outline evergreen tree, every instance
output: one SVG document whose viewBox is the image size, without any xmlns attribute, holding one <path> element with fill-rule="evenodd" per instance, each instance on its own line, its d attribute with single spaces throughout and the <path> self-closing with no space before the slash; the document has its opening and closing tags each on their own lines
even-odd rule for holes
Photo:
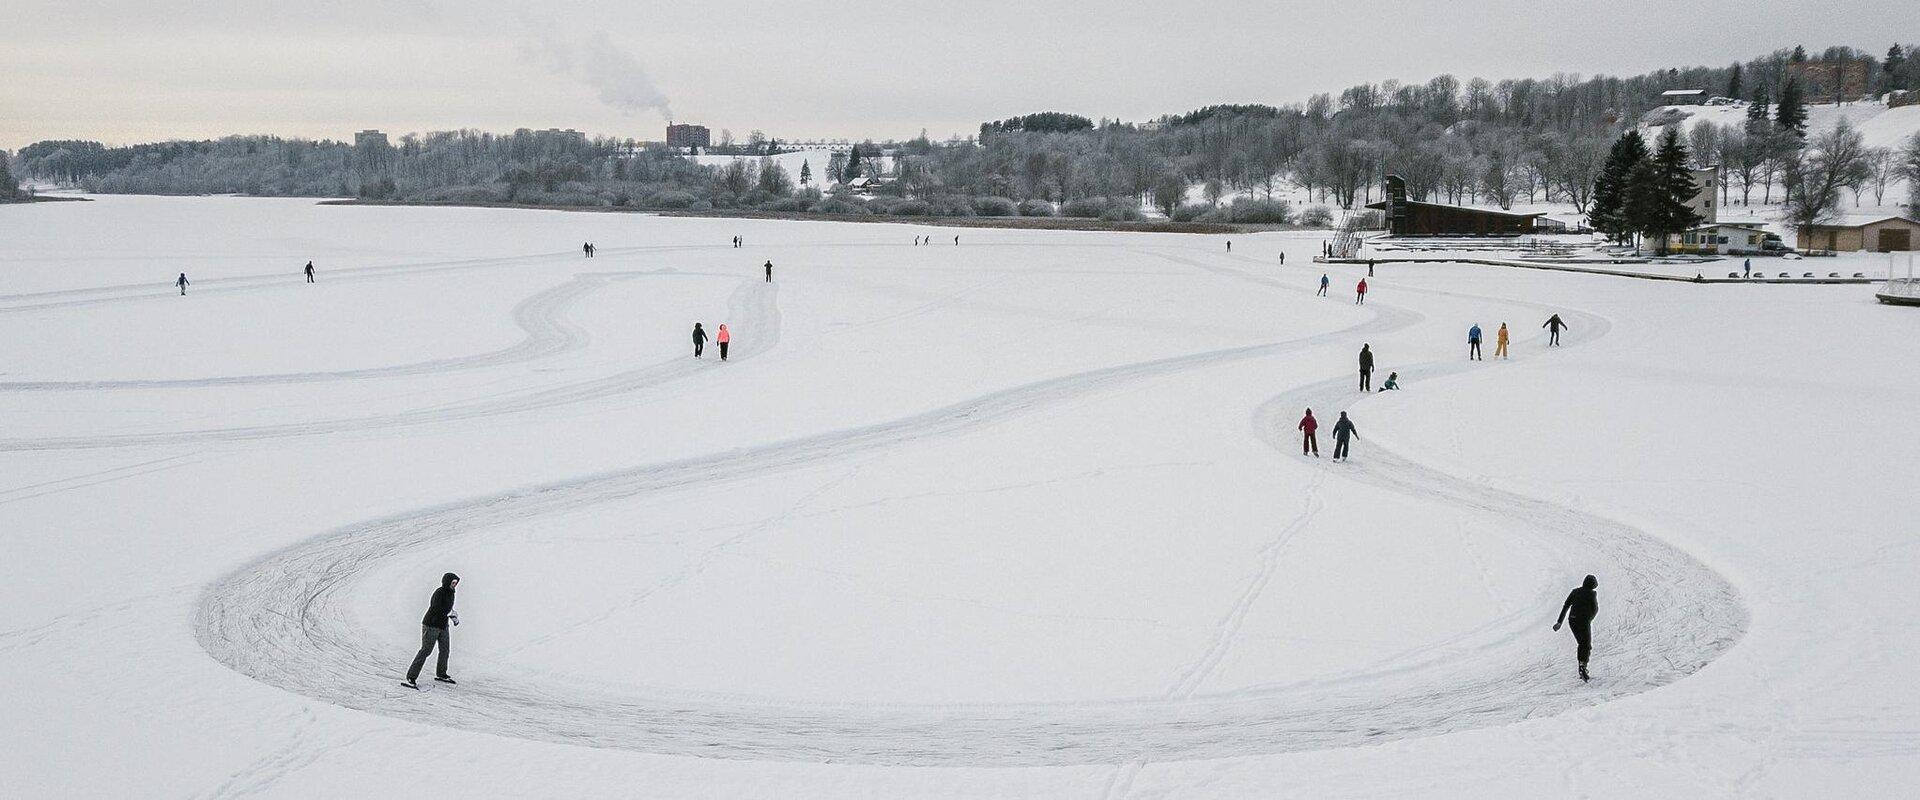
<svg viewBox="0 0 1920 800">
<path fill-rule="evenodd" d="M 862 159 L 859 146 L 855 145 L 851 149 L 841 178 L 842 182 L 850 183 L 858 179 L 861 175 Z"/>
<path fill-rule="evenodd" d="M 1882 64 L 1883 80 L 1883 88 L 1900 88 L 1896 85 L 1899 73 L 1906 60 L 1905 52 L 1901 45 L 1895 43 L 1889 50 Z"/>
<path fill-rule="evenodd" d="M 1737 62 L 1731 65 L 1725 96 L 1729 98 L 1741 98 L 1743 90 L 1743 69 L 1741 64 Z"/>
<path fill-rule="evenodd" d="M 1775 123 L 1784 130 L 1789 130 L 1804 138 L 1807 114 L 1802 90 L 1797 80 L 1790 76 L 1783 86 L 1775 111 Z"/>
<path fill-rule="evenodd" d="M 803 160 L 803 164 L 799 174 L 799 181 L 802 186 L 810 185 L 812 176 L 810 165 L 810 160 Z"/>
<path fill-rule="evenodd" d="M 1807 54 L 1803 46 L 1797 44 L 1793 49 L 1789 57 L 1789 63 L 1801 63 L 1807 61 Z"/>
<path fill-rule="evenodd" d="M 19 183 L 12 174 L 9 167 L 9 155 L 4 151 L 0 151 L 0 200 L 10 200 L 19 196 Z"/>
<path fill-rule="evenodd" d="M 1655 241 L 1662 255 L 1667 251 L 1670 236 L 1682 233 L 1700 224 L 1703 218 L 1688 204 L 1700 191 L 1690 165 L 1690 155 L 1677 130 L 1670 127 L 1662 137 L 1653 156 L 1631 174 L 1628 193 L 1635 223 L 1634 228 Z"/>
<path fill-rule="evenodd" d="M 1769 122 L 1771 114 L 1771 94 L 1765 86 L 1760 86 L 1755 89 L 1747 114 L 1747 128 L 1749 133 L 1756 133 Z"/>
<path fill-rule="evenodd" d="M 1617 241 L 1624 242 L 1634 230 L 1628 194 L 1630 175 L 1636 166 L 1647 160 L 1647 150 L 1643 139 L 1637 130 L 1629 128 L 1612 146 L 1595 181 L 1592 197 L 1591 227 Z"/>
</svg>

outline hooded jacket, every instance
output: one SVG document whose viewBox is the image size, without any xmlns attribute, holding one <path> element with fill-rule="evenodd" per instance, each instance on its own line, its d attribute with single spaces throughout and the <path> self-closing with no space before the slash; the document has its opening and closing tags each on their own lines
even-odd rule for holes
<svg viewBox="0 0 1920 800">
<path fill-rule="evenodd" d="M 459 578 L 455 573 L 444 573 L 440 586 L 432 595 L 429 607 L 422 621 L 422 626 L 443 629 L 448 628 L 448 615 L 452 612 L 455 599 L 455 590 L 451 584 Z"/>
<path fill-rule="evenodd" d="M 1357 433 L 1357 429 L 1348 417 L 1342 416 L 1336 423 L 1333 429 L 1333 433 L 1336 439 L 1342 441 L 1346 440 L 1351 436 Z"/>
<path fill-rule="evenodd" d="M 697 343 L 703 343 L 707 337 L 705 332 L 699 323 L 695 324 L 692 334 L 692 340 Z"/>
<path fill-rule="evenodd" d="M 1312 434 L 1317 430 L 1318 424 L 1313 415 L 1309 412 L 1303 418 L 1299 424 L 1298 428 L 1308 434 Z"/>
</svg>

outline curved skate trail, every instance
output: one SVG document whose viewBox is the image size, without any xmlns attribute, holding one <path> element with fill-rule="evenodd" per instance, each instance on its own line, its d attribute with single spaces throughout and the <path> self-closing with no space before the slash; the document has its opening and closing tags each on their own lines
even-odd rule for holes
<svg viewBox="0 0 1920 800">
<path fill-rule="evenodd" d="M 1672 593 L 1624 612 L 1608 633 L 1634 652 L 1619 661 L 1639 671 L 1589 687 L 1572 687 L 1510 626 L 1490 626 L 1480 641 L 1449 649 L 1447 660 L 1401 662 L 1370 674 L 1214 693 L 1199 692 L 1272 570 L 1262 568 L 1207 649 L 1164 697 L 1097 702 L 936 705 L 784 702 L 655 689 L 616 694 L 598 687 L 479 673 L 455 690 L 418 694 L 393 688 L 397 653 L 374 651 L 347 609 L 368 566 L 391 554 L 486 534 L 502 525 L 715 480 L 741 480 L 990 425 L 1037 409 L 1145 380 L 1274 355 L 1411 325 L 1421 316 L 1383 303 L 1367 307 L 1375 319 L 1354 328 L 1283 342 L 1162 359 L 1074 374 L 992 393 L 936 410 L 879 424 L 523 489 L 360 523 L 259 559 L 206 589 L 195 618 L 196 637 L 211 656 L 258 680 L 330 703 L 410 720 L 545 741 L 675 755 L 898 765 L 1061 765 L 1225 757 L 1349 746 L 1504 724 L 1598 703 L 1676 681 L 1730 646 L 1744 625 L 1744 613 L 1723 580 L 1679 551 L 1629 526 L 1470 483 L 1370 449 L 1351 476 L 1526 521 L 1570 547 L 1588 550 L 1631 585 Z M 1339 397 L 1349 381 L 1345 376 L 1287 392 L 1255 412 L 1263 435 L 1278 436 L 1268 419 L 1299 403 Z M 1601 334 L 1605 321 L 1582 317 L 1581 325 Z"/>
<path fill-rule="evenodd" d="M 0 440 L 0 452 L 13 451 L 89 449 L 211 442 L 229 442 L 364 431 L 467 420 L 600 399 L 653 387 L 700 373 L 704 362 L 686 358 L 676 358 L 585 381 L 544 387 L 465 402 L 410 410 L 393 414 L 266 425 L 82 437 L 58 437 Z M 729 316 L 738 330 L 753 333 L 734 348 L 735 360 L 746 360 L 773 348 L 779 340 L 780 322 L 776 285 L 745 279 L 729 298 Z"/>
</svg>

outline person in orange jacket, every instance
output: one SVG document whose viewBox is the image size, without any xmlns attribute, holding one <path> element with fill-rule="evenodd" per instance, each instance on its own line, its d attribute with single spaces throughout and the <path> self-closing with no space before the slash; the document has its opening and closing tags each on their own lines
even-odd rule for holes
<svg viewBox="0 0 1920 800">
<path fill-rule="evenodd" d="M 1298 425 L 1298 429 L 1303 432 L 1303 456 L 1307 455 L 1310 450 L 1315 457 L 1319 457 L 1315 432 L 1319 426 L 1310 408 L 1306 410 L 1305 415 Z"/>
<path fill-rule="evenodd" d="M 716 333 L 715 340 L 719 350 L 721 360 L 725 362 L 728 358 L 728 353 L 731 336 L 727 325 L 721 324 L 718 328 Z"/>
<path fill-rule="evenodd" d="M 1496 336 L 1496 357 L 1505 359 L 1509 358 L 1508 353 L 1510 338 L 1509 330 L 1507 324 L 1502 322 L 1498 330 Z"/>
</svg>

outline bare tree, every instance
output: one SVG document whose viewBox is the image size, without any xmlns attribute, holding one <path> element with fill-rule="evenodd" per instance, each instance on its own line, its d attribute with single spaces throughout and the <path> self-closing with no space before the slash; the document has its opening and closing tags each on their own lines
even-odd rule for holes
<svg viewBox="0 0 1920 800">
<path fill-rule="evenodd" d="M 1804 249 L 1810 243 L 1812 227 L 1834 218 L 1837 213 L 1841 190 L 1863 179 L 1867 172 L 1867 151 L 1862 136 L 1843 118 L 1835 128 L 1815 137 L 1804 147 L 1796 150 L 1783 162 L 1782 183 L 1786 193 L 1784 212 L 1786 220 L 1796 225 L 1801 245 Z"/>
</svg>

